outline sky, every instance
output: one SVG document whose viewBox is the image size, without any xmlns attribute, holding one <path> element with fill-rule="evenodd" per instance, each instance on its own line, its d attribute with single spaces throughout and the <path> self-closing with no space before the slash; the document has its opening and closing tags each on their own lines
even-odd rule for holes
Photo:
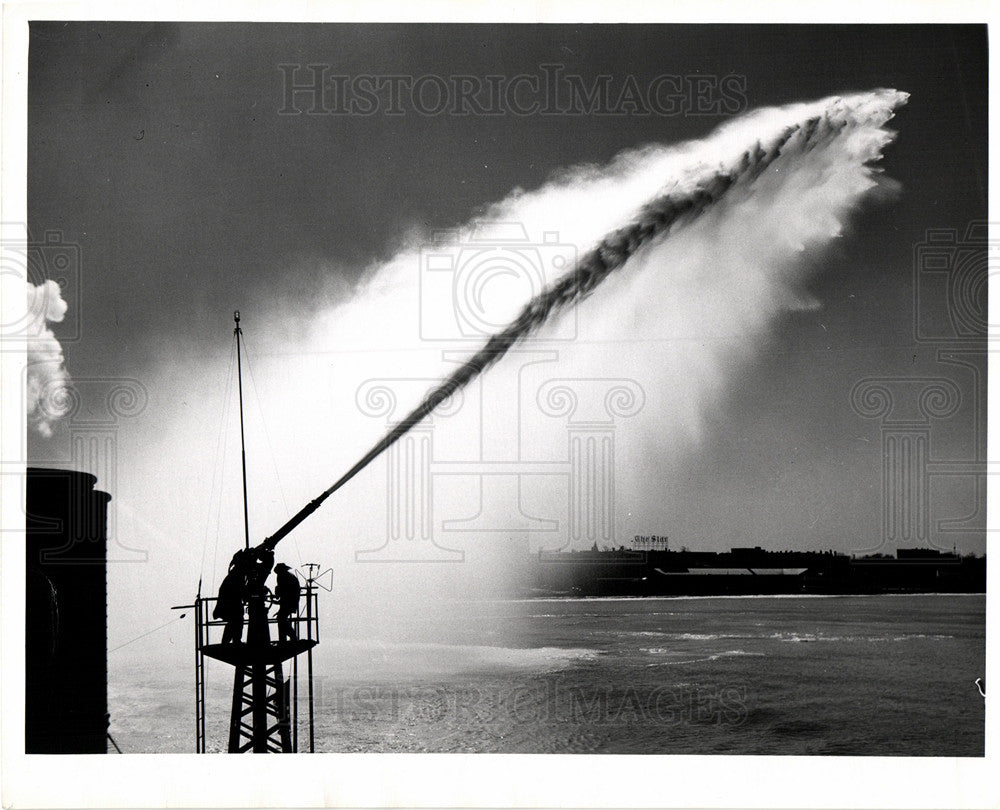
<svg viewBox="0 0 1000 810">
<path fill-rule="evenodd" d="M 553 218 L 557 238 L 537 255 L 580 254 L 606 232 L 583 223 L 615 223 L 615 185 L 584 182 L 624 151 L 640 170 L 650 151 L 702 139 L 747 111 L 888 87 L 910 94 L 889 125 L 899 137 L 885 148 L 879 187 L 844 213 L 841 235 L 805 256 L 793 282 L 773 288 L 789 298 L 760 315 L 747 334 L 706 324 L 662 300 L 646 296 L 641 318 L 668 330 L 664 359 L 617 325 L 630 313 L 596 297 L 531 349 L 557 354 L 546 364 L 506 361 L 433 426 L 434 558 L 490 561 L 498 571 L 527 549 L 590 546 L 591 534 L 571 539 L 565 475 L 492 479 L 476 476 L 483 462 L 549 462 L 565 470 L 567 429 L 558 419 L 538 417 L 535 387 L 549 379 L 628 379 L 638 384 L 641 413 L 600 427 L 613 444 L 612 537 L 620 545 L 637 535 L 669 535 L 671 546 L 723 551 L 733 546 L 893 552 L 883 539 L 883 423 L 852 408 L 851 392 L 861 380 L 893 378 L 896 390 L 944 377 L 958 395 L 953 413 L 927 422 L 933 460 L 974 467 L 984 456 L 976 416 L 985 412 L 984 339 L 949 340 L 947 316 L 955 307 L 928 275 L 915 302 L 916 266 L 929 229 L 965 235 L 969 223 L 986 220 L 986 27 L 899 26 L 267 25 L 32 23 L 29 59 L 28 221 L 34 240 L 52 231 L 76 252 L 63 288 L 66 316 L 49 324 L 81 393 L 81 411 L 27 437 L 31 461 L 94 471 L 114 497 L 113 554 L 128 564 L 113 569 L 112 614 L 165 618 L 162 607 L 191 598 L 198 578 L 214 584 L 243 538 L 231 366 L 233 310 L 240 309 L 251 366 L 245 369 L 252 544 L 258 542 L 346 470 L 385 430 L 387 418 L 363 392 L 367 380 L 392 379 L 402 402 L 414 402 L 429 386 L 477 344 L 425 306 L 435 279 L 422 258 L 435 251 L 432 233 L 508 213 L 554 178 L 586 192 L 568 194 Z M 397 578 L 401 567 L 361 566 L 354 554 L 386 544 L 390 481 L 381 458 L 283 543 L 292 564 L 319 559 L 362 590 Z M 966 473 L 931 480 L 928 525 L 951 519 L 960 530 L 899 542 L 985 552 L 984 520 L 975 513 L 983 484 Z M 655 85 L 682 90 L 656 110 L 622 101 L 613 111 L 548 114 L 530 87 L 557 73 L 586 87 L 604 80 L 614 96 Z M 461 115 L 435 108 L 440 84 L 433 77 L 507 86 L 520 76 L 522 91 Z M 121 384 L 136 396 L 113 417 L 113 449 L 98 458 L 80 455 L 73 440 Z M 325 97 L 327 109 L 305 115 L 309 94 L 287 97 L 287 81 L 305 83 L 309 64 L 354 83 L 351 100 Z M 422 97 L 402 92 L 399 108 L 365 93 L 357 77 L 425 77 Z M 970 308 L 984 307 L 986 264 L 972 257 Z M 384 284 L 394 279 L 418 294 L 400 299 Z M 946 362 L 940 353 L 960 349 L 971 366 Z M 493 287 L 517 301 L 518 285 Z M 671 366 L 674 350 L 692 363 Z M 721 244 L 740 252 L 742 236 Z"/>
</svg>

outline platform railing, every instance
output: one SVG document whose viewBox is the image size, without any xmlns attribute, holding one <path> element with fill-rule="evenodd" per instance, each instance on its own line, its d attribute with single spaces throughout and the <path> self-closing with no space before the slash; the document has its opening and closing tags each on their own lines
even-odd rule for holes
<svg viewBox="0 0 1000 810">
<path fill-rule="evenodd" d="M 228 622 L 224 620 L 211 618 L 217 601 L 217 597 L 202 597 L 197 600 L 196 611 L 196 648 L 199 650 L 207 645 L 220 643 L 224 629 Z M 319 642 L 318 595 L 315 590 L 307 589 L 300 600 L 298 610 L 290 616 L 289 620 L 299 640 Z M 272 615 L 269 607 L 267 625 L 277 625 L 278 621 L 276 614 Z M 248 622 L 244 605 L 244 636 Z M 278 605 L 276 600 L 271 607 Z"/>
</svg>

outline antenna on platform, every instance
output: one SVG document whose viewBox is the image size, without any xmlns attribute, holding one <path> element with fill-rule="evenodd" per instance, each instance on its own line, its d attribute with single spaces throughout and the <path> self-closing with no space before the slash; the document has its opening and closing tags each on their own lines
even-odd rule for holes
<svg viewBox="0 0 1000 810">
<path fill-rule="evenodd" d="M 249 550 L 249 536 L 248 513 L 246 459 L 244 425 L 243 399 L 241 365 L 241 343 L 242 331 L 240 327 L 240 313 L 237 309 L 234 313 L 234 320 L 235 324 L 234 335 L 236 341 L 240 420 L 242 467 L 243 502 L 245 537 L 245 548 Z"/>
<path fill-rule="evenodd" d="M 317 572 L 321 565 L 317 563 L 306 563 L 302 566 L 308 571 L 304 576 L 308 583 L 313 583 L 327 592 L 331 592 L 333 588 L 333 569 L 329 568 L 319 574 Z M 326 580 L 326 584 L 325 582 L 320 580 Z"/>
</svg>

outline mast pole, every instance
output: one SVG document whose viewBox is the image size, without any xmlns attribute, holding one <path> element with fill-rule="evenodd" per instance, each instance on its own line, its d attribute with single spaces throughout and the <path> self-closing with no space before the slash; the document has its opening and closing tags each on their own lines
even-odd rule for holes
<svg viewBox="0 0 1000 810">
<path fill-rule="evenodd" d="M 240 314 L 237 309 L 234 313 L 235 328 L 234 333 L 236 340 L 239 398 L 242 465 L 243 501 L 245 536 L 245 548 L 249 550 L 249 530 L 248 517 L 246 461 L 244 427 L 243 400 L 241 366 L 241 359 L 240 340 L 242 333 L 240 326 Z"/>
</svg>

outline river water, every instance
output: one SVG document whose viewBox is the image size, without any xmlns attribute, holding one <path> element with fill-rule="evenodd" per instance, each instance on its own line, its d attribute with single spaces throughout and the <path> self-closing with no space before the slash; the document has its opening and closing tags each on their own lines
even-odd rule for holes
<svg viewBox="0 0 1000 810">
<path fill-rule="evenodd" d="M 985 674 L 985 595 L 887 595 L 856 597 L 728 597 L 643 599 L 542 599 L 455 603 L 462 620 L 445 628 L 416 614 L 405 622 L 350 635 L 327 625 L 315 661 L 315 747 L 318 752 L 468 752 L 984 756 L 984 702 L 973 681 Z M 113 667 L 109 693 L 113 735 L 126 752 L 193 752 L 193 664 L 191 672 Z M 225 744 L 233 670 L 208 662 L 208 750 L 220 750 Z M 308 750 L 304 656 L 300 668 L 299 750 Z"/>
</svg>

